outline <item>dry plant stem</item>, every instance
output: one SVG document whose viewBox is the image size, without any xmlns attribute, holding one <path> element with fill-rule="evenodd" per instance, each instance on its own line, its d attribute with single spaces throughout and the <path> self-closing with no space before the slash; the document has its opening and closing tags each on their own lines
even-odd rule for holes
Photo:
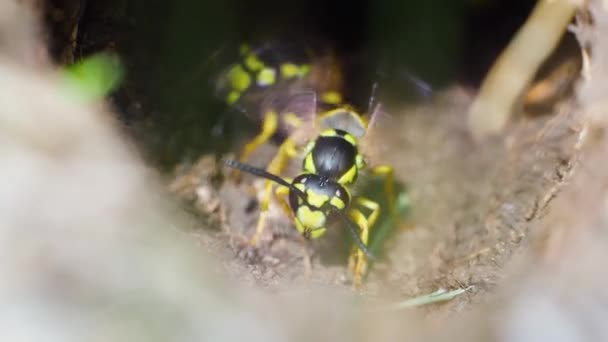
<svg viewBox="0 0 608 342">
<path fill-rule="evenodd" d="M 497 60 L 486 77 L 479 93 L 472 105 L 469 112 L 469 126 L 474 137 L 478 139 L 500 132 L 507 123 L 515 103 L 534 76 L 540 66 L 553 50 L 559 41 L 576 11 L 580 2 L 573 0 L 540 0 L 537 4 L 527 21 Z"/>
</svg>

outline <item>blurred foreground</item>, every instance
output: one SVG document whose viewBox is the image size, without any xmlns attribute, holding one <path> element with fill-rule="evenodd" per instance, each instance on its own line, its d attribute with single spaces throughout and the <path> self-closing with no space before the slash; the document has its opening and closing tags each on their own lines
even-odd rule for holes
<svg viewBox="0 0 608 342">
<path fill-rule="evenodd" d="M 271 294 L 235 281 L 213 252 L 206 254 L 191 235 L 183 232 L 193 220 L 179 210 L 166 194 L 153 170 L 148 170 L 118 129 L 107 106 L 74 102 L 63 93 L 58 77 L 46 60 L 43 44 L 36 35 L 36 23 L 24 6 L 8 0 L 0 5 L 0 91 L 3 108 L 0 112 L 0 173 L 5 182 L 0 195 L 0 248 L 1 252 L 0 313 L 3 317 L 0 339 L 4 341 L 199 341 L 374 340 L 380 341 L 409 340 L 592 341 L 608 340 L 608 329 L 602 324 L 608 312 L 607 279 L 601 261 L 608 257 L 607 175 L 603 174 L 608 144 L 605 128 L 608 46 L 599 38 L 608 33 L 608 14 L 598 1 L 592 1 L 595 28 L 581 27 L 580 36 L 588 39 L 594 51 L 589 70 L 591 77 L 578 88 L 579 107 L 570 106 L 571 112 L 555 116 L 554 120 L 572 120 L 574 148 L 556 191 L 548 191 L 541 205 L 522 248 L 497 277 L 498 287 L 489 292 L 479 291 L 460 307 L 447 305 L 427 310 L 392 311 L 379 304 L 366 304 L 365 297 L 332 288 L 311 285 Z M 555 170 L 539 170 L 550 178 Z"/>
</svg>

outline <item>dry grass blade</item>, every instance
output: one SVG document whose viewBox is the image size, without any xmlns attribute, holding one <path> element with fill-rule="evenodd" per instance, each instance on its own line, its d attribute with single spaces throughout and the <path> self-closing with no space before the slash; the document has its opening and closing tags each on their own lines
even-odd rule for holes
<svg viewBox="0 0 608 342">
<path fill-rule="evenodd" d="M 562 36 L 580 4 L 574 0 L 540 0 L 525 24 L 497 60 L 486 77 L 479 93 L 469 110 L 469 124 L 472 134 L 479 139 L 485 136 L 499 133 L 507 124 L 516 103 L 542 63 L 551 53 Z"/>
</svg>

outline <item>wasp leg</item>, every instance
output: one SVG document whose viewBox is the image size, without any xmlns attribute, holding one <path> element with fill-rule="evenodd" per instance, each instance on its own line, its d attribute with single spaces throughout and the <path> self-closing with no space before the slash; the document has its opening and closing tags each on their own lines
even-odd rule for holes
<svg viewBox="0 0 608 342">
<path fill-rule="evenodd" d="M 298 155 L 294 141 L 288 136 L 280 146 L 275 156 L 268 165 L 267 170 L 269 172 L 276 175 L 280 175 L 284 170 L 290 159 Z M 265 180 L 263 192 L 260 201 L 260 212 L 254 236 L 249 241 L 251 245 L 256 245 L 264 230 L 267 211 L 272 195 L 272 188 L 275 183 L 271 180 Z"/>
<path fill-rule="evenodd" d="M 362 243 L 366 246 L 368 246 L 369 238 L 369 231 L 375 223 L 380 213 L 380 208 L 379 204 L 369 199 L 361 197 L 356 197 L 354 203 L 361 207 L 371 211 L 368 216 L 358 209 L 351 209 L 349 212 L 349 216 L 360 229 L 360 238 Z M 355 287 L 359 288 L 362 284 L 362 280 L 367 271 L 367 258 L 364 252 L 356 246 L 354 246 L 349 261 L 349 269 L 353 277 Z"/>
<path fill-rule="evenodd" d="M 392 167 L 387 165 L 378 165 L 371 169 L 372 174 L 384 177 L 384 191 L 387 198 L 387 203 L 389 207 L 389 212 L 391 215 L 395 215 L 395 204 L 394 181 L 394 172 Z"/>
<path fill-rule="evenodd" d="M 247 161 L 253 151 L 270 139 L 276 131 L 278 126 L 278 117 L 277 113 L 271 110 L 271 111 L 266 112 L 263 120 L 262 129 L 260 133 L 244 146 L 243 151 L 239 159 L 239 161 L 243 163 Z M 232 175 L 236 177 L 236 169 Z"/>
<path fill-rule="evenodd" d="M 289 193 L 289 189 L 287 187 L 283 186 L 278 186 L 275 190 L 275 197 L 280 205 L 281 208 L 285 214 L 289 219 L 293 221 L 294 220 L 294 216 L 290 208 L 286 199 L 286 197 Z M 285 178 L 285 180 L 291 183 L 290 179 Z"/>
</svg>

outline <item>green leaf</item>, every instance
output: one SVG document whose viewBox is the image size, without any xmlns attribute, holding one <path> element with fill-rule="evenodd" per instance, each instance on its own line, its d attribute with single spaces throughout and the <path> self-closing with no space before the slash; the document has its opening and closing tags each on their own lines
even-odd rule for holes
<svg viewBox="0 0 608 342">
<path fill-rule="evenodd" d="M 119 85 L 123 78 L 124 72 L 122 65 L 118 57 L 104 53 L 99 53 L 86 58 L 71 65 L 64 67 L 61 71 L 61 75 L 62 81 L 70 94 L 84 101 L 93 101 L 102 99 L 114 90 Z"/>
</svg>

